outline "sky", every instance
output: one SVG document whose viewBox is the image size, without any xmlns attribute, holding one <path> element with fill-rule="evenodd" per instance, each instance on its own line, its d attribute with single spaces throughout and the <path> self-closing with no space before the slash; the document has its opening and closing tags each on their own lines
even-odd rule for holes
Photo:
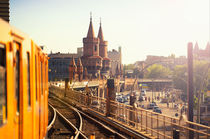
<svg viewBox="0 0 210 139">
<path fill-rule="evenodd" d="M 96 37 L 98 33 L 100 20 L 101 17 L 104 39 L 108 41 L 108 50 L 116 49 L 117 51 L 120 45 L 122 48 L 122 64 L 129 64 L 138 61 L 145 60 L 147 55 L 168 56 L 174 53 L 177 57 L 180 56 L 187 55 L 187 46 L 188 42 L 198 43 L 200 48 L 204 49 L 210 38 L 210 9 L 209 11 L 210 4 L 209 0 L 10 0 L 10 24 L 28 35 L 39 45 L 46 45 L 48 53 L 53 52 L 72 53 L 76 53 L 77 47 L 83 47 L 82 39 L 87 35 L 90 19 L 90 12 L 92 12 L 93 26 Z"/>
</svg>

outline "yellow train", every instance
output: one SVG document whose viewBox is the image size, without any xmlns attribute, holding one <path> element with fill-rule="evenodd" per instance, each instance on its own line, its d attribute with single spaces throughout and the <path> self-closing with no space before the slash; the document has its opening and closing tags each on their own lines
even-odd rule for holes
<svg viewBox="0 0 210 139">
<path fill-rule="evenodd" d="M 33 42 L 28 36 L 23 33 L 12 27 L 6 22 L 0 19 L 0 139 L 6 138 L 10 139 L 17 138 L 25 139 L 42 138 L 46 137 L 47 132 L 48 118 L 48 58 L 46 54 L 42 52 L 42 49 Z"/>
</svg>

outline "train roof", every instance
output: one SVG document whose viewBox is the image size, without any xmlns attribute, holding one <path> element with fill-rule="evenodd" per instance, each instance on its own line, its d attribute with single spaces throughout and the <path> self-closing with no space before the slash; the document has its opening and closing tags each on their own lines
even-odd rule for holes
<svg viewBox="0 0 210 139">
<path fill-rule="evenodd" d="M 30 38 L 29 35 L 28 35 L 25 33 L 24 33 L 18 29 L 12 26 L 6 21 L 1 18 L 0 19 L 0 42 L 4 42 L 3 40 L 11 41 L 5 38 L 9 38 L 10 35 L 17 37 L 24 40 L 28 39 L 33 41 L 34 40 Z M 36 45 L 40 50 L 42 50 L 40 46 Z M 45 53 L 42 51 L 46 56 L 48 54 L 46 53 Z"/>
</svg>

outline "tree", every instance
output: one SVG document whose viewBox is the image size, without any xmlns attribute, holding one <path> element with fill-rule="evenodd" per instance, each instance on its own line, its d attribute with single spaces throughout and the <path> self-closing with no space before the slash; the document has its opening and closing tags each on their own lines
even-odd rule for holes
<svg viewBox="0 0 210 139">
<path fill-rule="evenodd" d="M 186 97 L 187 91 L 187 66 L 185 65 L 178 65 L 174 68 L 173 75 L 173 83 L 175 88 L 178 89 L 182 90 L 184 93 L 183 95 Z"/>
<path fill-rule="evenodd" d="M 171 74 L 172 73 L 170 69 L 163 66 L 159 64 L 153 64 L 152 66 L 148 67 L 145 75 L 146 78 L 168 78 Z"/>
<path fill-rule="evenodd" d="M 205 92 L 209 89 L 206 88 L 209 86 L 210 82 L 210 64 L 208 62 L 204 61 L 194 61 L 193 73 L 194 77 L 194 88 L 195 96 L 197 92 L 202 93 L 200 92 Z M 183 91 L 183 96 L 185 101 L 187 97 L 187 66 L 185 65 L 179 65 L 177 66 L 176 66 L 173 72 L 173 79 L 174 87 Z M 195 105 L 197 101 L 194 101 Z M 195 97 L 197 97 L 196 95 Z M 195 100 L 197 100 L 196 98 Z"/>
<path fill-rule="evenodd" d="M 134 68 L 134 64 L 130 64 L 126 65 L 123 65 L 124 70 L 133 70 Z"/>
<path fill-rule="evenodd" d="M 195 88 L 198 92 L 198 90 L 206 92 L 207 90 L 207 88 L 210 82 L 209 83 L 210 79 L 210 63 L 209 63 L 205 61 L 195 61 L 194 64 L 194 80 Z"/>
</svg>

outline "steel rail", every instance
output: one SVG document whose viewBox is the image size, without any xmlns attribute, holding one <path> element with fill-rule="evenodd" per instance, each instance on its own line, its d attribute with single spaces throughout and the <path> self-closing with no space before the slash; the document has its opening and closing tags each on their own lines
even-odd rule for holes
<svg viewBox="0 0 210 139">
<path fill-rule="evenodd" d="M 123 139 L 127 139 L 127 137 L 126 137 L 123 135 L 122 135 L 116 131 L 115 131 L 104 124 L 100 122 L 89 116 L 83 112 L 77 109 L 78 113 L 79 112 L 86 117 L 95 122 L 104 128 L 116 135 L 122 138 Z M 71 107 L 73 107 L 71 105 L 62 100 L 58 98 L 54 98 L 56 99 L 68 106 Z M 74 109 L 76 109 L 75 107 Z"/>
<path fill-rule="evenodd" d="M 104 128 L 105 128 L 110 131 L 114 134 L 115 134 L 123 139 L 124 139 L 128 138 L 124 136 L 110 128 L 104 124 L 89 116 L 83 112 L 78 110 L 81 114 L 95 122 Z"/>
<path fill-rule="evenodd" d="M 61 118 L 63 118 L 73 129 L 74 127 L 75 133 L 74 139 L 77 139 L 79 136 L 80 134 L 83 138 L 87 139 L 89 138 L 85 136 L 82 132 L 82 125 L 83 127 L 82 121 L 82 117 L 78 110 L 75 108 L 69 105 L 65 104 L 66 105 L 76 112 L 78 114 L 80 121 L 80 125 L 78 129 L 73 123 L 72 123 L 64 116 L 56 109 L 54 107 L 55 110 Z M 60 101 L 58 98 L 54 97 L 52 98 L 56 99 Z M 63 101 L 62 103 L 64 103 Z"/>
<path fill-rule="evenodd" d="M 54 115 L 52 120 L 48 126 L 47 129 L 48 132 L 52 127 L 55 121 L 56 117 L 56 110 L 52 107 L 53 106 L 48 103 L 49 105 L 53 110 Z"/>
</svg>

